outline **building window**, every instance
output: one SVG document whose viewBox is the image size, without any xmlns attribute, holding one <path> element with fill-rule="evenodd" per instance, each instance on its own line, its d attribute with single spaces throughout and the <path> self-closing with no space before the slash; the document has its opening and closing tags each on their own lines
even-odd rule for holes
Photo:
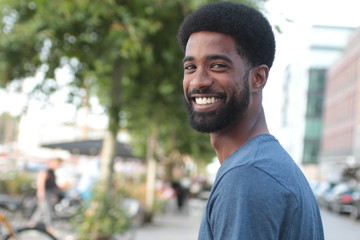
<svg viewBox="0 0 360 240">
<path fill-rule="evenodd" d="M 321 137 L 322 131 L 322 123 L 323 105 L 325 84 L 326 70 L 324 69 L 310 69 L 309 74 L 309 80 L 307 96 L 307 101 L 305 125 L 305 133 L 303 155 L 303 164 L 318 163 L 318 159 L 320 148 Z"/>
</svg>

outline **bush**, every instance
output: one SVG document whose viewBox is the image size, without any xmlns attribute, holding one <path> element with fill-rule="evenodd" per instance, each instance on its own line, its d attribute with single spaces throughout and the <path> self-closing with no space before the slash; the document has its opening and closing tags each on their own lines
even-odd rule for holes
<svg viewBox="0 0 360 240">
<path fill-rule="evenodd" d="M 111 193 L 104 192 L 104 188 L 99 183 L 94 192 L 94 196 L 88 206 L 86 206 L 74 220 L 75 231 L 77 236 L 77 240 L 106 240 L 111 239 L 112 235 L 116 233 L 123 233 L 130 229 L 130 219 L 122 208 L 122 204 L 123 198 L 121 194 Z"/>
<path fill-rule="evenodd" d="M 22 195 L 26 189 L 29 189 L 34 181 L 35 181 L 34 176 L 28 173 L 24 172 L 15 171 L 11 171 L 7 173 L 1 173 L 0 182 L 0 192 L 6 194 L 16 196 Z"/>
</svg>

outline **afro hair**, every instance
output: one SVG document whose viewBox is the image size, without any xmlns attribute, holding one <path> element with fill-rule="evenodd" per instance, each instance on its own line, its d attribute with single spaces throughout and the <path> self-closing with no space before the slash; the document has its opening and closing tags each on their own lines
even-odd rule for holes
<svg viewBox="0 0 360 240">
<path fill-rule="evenodd" d="M 178 40 L 181 47 L 185 52 L 186 45 L 191 34 L 196 32 L 205 31 L 217 32 L 232 36 L 236 41 L 239 49 L 238 51 L 241 56 L 246 58 L 249 63 L 254 67 L 265 63 L 270 69 L 274 60 L 275 50 L 275 40 L 273 31 L 267 19 L 257 10 L 243 4 L 227 2 L 218 2 L 214 3 L 208 4 L 200 8 L 186 17 L 180 26 L 178 34 Z"/>
</svg>

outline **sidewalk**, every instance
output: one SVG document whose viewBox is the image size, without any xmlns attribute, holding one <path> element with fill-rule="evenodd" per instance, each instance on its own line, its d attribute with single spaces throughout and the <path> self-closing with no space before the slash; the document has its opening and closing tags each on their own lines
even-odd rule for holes
<svg viewBox="0 0 360 240">
<path fill-rule="evenodd" d="M 185 211 L 181 212 L 174 211 L 167 213 L 156 215 L 151 223 L 148 223 L 140 227 L 135 229 L 135 232 L 130 232 L 124 235 L 119 236 L 115 239 L 126 240 L 170 240 L 196 240 L 197 238 L 201 220 L 203 212 L 204 202 L 199 200 L 194 200 L 189 202 Z M 56 222 L 55 227 L 58 231 L 59 240 L 75 240 L 74 234 L 69 223 L 60 221 L 61 222 Z"/>
<path fill-rule="evenodd" d="M 169 214 L 165 215 L 156 216 L 152 223 L 145 225 L 138 229 L 135 236 L 135 240 L 185 240 L 196 240 L 201 220 L 201 216 L 195 216 L 180 214 Z"/>
<path fill-rule="evenodd" d="M 146 240 L 170 240 L 196 240 L 197 238 L 201 220 L 206 202 L 202 200 L 195 199 L 189 200 L 182 212 L 178 212 L 174 209 L 166 213 L 156 215 L 151 223 L 148 223 L 138 228 L 123 235 L 117 236 L 116 239 Z M 74 234 L 69 223 L 60 221 L 61 222 L 56 222 L 55 227 L 58 231 L 59 240 L 75 240 Z"/>
<path fill-rule="evenodd" d="M 192 216 L 188 214 L 175 213 L 173 214 L 159 215 L 154 218 L 152 222 L 140 227 L 136 229 L 135 233 L 127 233 L 131 235 L 122 236 L 116 239 L 124 240 L 122 239 L 141 240 L 196 240 L 201 220 L 201 217 L 197 215 L 196 216 Z M 59 240 L 75 240 L 74 234 L 66 223 L 60 224 L 58 222 L 57 227 L 60 233 Z M 37 239 L 31 239 L 34 240 L 39 240 Z"/>
</svg>

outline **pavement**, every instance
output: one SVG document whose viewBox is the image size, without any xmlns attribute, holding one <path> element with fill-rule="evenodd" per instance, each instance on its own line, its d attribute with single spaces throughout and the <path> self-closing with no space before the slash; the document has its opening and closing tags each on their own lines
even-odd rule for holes
<svg viewBox="0 0 360 240">
<path fill-rule="evenodd" d="M 205 204 L 205 201 L 195 200 L 188 203 L 185 210 L 181 212 L 174 210 L 164 213 L 155 215 L 151 223 L 147 223 L 144 225 L 136 228 L 124 235 L 117 236 L 113 239 L 120 240 L 185 240 L 196 240 Z M 59 240 L 74 240 L 76 239 L 69 223 L 63 222 L 55 222 L 55 227 L 57 230 Z"/>
<path fill-rule="evenodd" d="M 118 236 L 114 239 L 121 240 L 185 240 L 196 240 L 201 220 L 201 216 L 197 215 L 193 215 L 188 213 L 170 213 L 166 214 L 160 214 L 154 217 L 153 221 L 135 229 L 125 235 Z M 56 223 L 55 226 L 58 232 L 57 237 L 61 240 L 75 240 L 74 234 L 66 223 Z"/>
<path fill-rule="evenodd" d="M 205 204 L 205 201 L 197 200 L 190 200 L 183 212 L 172 209 L 166 213 L 159 213 L 155 215 L 151 223 L 147 223 L 128 232 L 125 235 L 117 236 L 113 239 L 120 240 L 185 240 L 196 240 Z M 75 234 L 69 221 L 54 221 L 54 227 L 56 230 L 56 237 L 60 240 L 76 240 Z M 10 220 L 14 228 L 26 225 L 28 220 L 22 218 L 20 213 L 15 215 L 7 215 L 12 218 Z M 40 240 L 39 238 L 34 236 L 26 240 Z"/>
<path fill-rule="evenodd" d="M 198 230 L 201 222 L 201 217 L 197 215 L 193 216 L 188 214 L 167 214 L 157 216 L 152 223 L 146 225 L 139 228 L 135 235 L 135 240 L 185 240 L 193 240 L 197 239 Z"/>
</svg>

